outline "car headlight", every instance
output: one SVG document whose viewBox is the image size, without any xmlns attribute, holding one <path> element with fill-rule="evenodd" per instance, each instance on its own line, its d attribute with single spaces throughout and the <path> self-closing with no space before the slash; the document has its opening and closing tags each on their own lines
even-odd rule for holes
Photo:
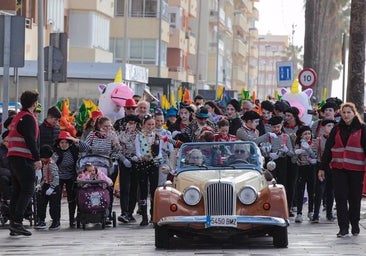
<svg viewBox="0 0 366 256">
<path fill-rule="evenodd" d="M 238 193 L 238 197 L 241 203 L 245 204 L 243 205 L 248 205 L 253 204 L 256 200 L 258 196 L 258 194 L 256 190 L 253 187 L 249 186 L 244 186 Z"/>
<path fill-rule="evenodd" d="M 191 206 L 197 205 L 200 202 L 202 195 L 199 189 L 195 186 L 191 186 L 187 188 L 183 191 L 183 199 L 185 203 Z"/>
</svg>

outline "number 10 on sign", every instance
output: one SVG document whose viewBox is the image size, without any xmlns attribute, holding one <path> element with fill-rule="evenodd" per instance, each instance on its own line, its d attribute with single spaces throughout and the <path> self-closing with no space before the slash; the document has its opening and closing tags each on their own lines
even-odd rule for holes
<svg viewBox="0 0 366 256">
<path fill-rule="evenodd" d="M 302 86 L 305 89 L 313 87 L 316 84 L 317 80 L 317 74 L 313 69 L 309 68 L 305 68 L 299 73 L 298 78 L 299 82 Z"/>
</svg>

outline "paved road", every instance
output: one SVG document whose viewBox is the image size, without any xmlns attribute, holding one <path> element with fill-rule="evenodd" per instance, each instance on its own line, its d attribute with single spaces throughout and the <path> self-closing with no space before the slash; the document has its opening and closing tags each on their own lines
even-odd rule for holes
<svg viewBox="0 0 366 256">
<path fill-rule="evenodd" d="M 138 222 L 134 224 L 118 224 L 116 228 L 109 227 L 104 230 L 99 226 L 88 226 L 86 230 L 68 228 L 67 211 L 66 201 L 62 205 L 61 231 L 32 230 L 33 234 L 31 237 L 10 237 L 6 227 L 0 228 L 0 255 L 117 255 L 232 255 L 366 255 L 366 199 L 364 199 L 362 208 L 361 233 L 358 237 L 351 236 L 341 239 L 335 237 L 338 230 L 337 224 L 328 222 L 321 217 L 320 224 L 312 224 L 305 220 L 302 224 L 291 223 L 289 230 L 289 247 L 285 249 L 277 249 L 273 247 L 271 238 L 264 238 L 250 239 L 239 244 L 230 244 L 229 241 L 209 243 L 208 241 L 185 241 L 181 240 L 175 241 L 175 248 L 168 250 L 156 250 L 154 244 L 154 230 L 151 225 L 144 227 L 139 227 L 140 216 L 136 216 Z M 114 206 L 118 214 L 119 205 Z"/>
</svg>

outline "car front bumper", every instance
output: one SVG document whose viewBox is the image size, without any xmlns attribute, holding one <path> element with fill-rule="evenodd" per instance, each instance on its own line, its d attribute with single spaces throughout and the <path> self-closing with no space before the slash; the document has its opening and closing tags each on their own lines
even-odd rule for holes
<svg viewBox="0 0 366 256">
<path fill-rule="evenodd" d="M 242 224 L 262 225 L 267 226 L 272 226 L 285 227 L 289 226 L 289 220 L 277 217 L 265 216 L 247 216 L 235 215 L 232 217 L 236 217 L 237 225 Z M 157 223 L 158 226 L 173 225 L 177 224 L 181 225 L 187 224 L 185 225 L 196 224 L 203 224 L 207 227 L 211 226 L 210 225 L 210 216 L 170 216 L 161 218 Z"/>
</svg>

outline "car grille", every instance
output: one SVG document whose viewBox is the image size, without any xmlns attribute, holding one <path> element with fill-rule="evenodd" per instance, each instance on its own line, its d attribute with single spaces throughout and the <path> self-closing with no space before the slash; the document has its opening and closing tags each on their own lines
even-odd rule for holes
<svg viewBox="0 0 366 256">
<path fill-rule="evenodd" d="M 218 182 L 216 183 L 208 184 L 206 188 L 207 196 L 206 204 L 207 208 L 207 215 L 234 215 L 234 190 L 232 185 L 230 184 Z"/>
</svg>

